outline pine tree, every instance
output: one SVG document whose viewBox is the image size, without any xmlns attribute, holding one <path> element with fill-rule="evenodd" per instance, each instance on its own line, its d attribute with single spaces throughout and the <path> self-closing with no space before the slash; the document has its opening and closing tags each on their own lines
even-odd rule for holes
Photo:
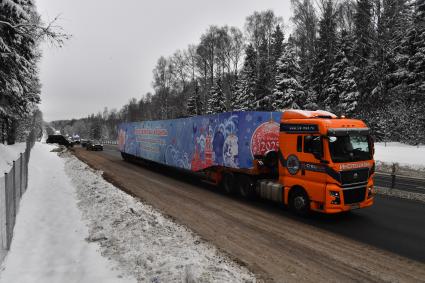
<svg viewBox="0 0 425 283">
<path fill-rule="evenodd" d="M 208 109 L 207 114 L 212 114 L 225 112 L 226 111 L 225 98 L 222 88 L 221 78 L 219 77 L 218 77 L 215 83 L 210 92 L 210 95 L 208 101 Z"/>
<path fill-rule="evenodd" d="M 187 102 L 187 112 L 188 116 L 196 116 L 196 109 L 195 98 L 195 94 L 191 96 L 190 96 Z"/>
<path fill-rule="evenodd" d="M 357 78 L 359 89 L 363 99 L 365 102 L 369 101 L 369 95 L 374 87 L 373 82 L 371 79 L 373 66 L 370 61 L 372 54 L 372 50 L 374 34 L 372 23 L 372 2 L 369 0 L 358 0 L 356 6 L 354 34 L 355 32 L 355 41 L 354 62 L 359 71 Z M 365 104 L 365 108 L 369 108 Z"/>
<path fill-rule="evenodd" d="M 384 1 L 375 3 L 377 23 L 375 38 L 373 40 L 373 58 L 369 63 L 371 87 L 373 87 L 371 94 L 368 99 L 371 105 L 388 105 L 396 97 L 392 97 L 393 94 L 398 95 L 393 89 L 395 85 L 400 86 L 400 78 L 406 74 L 403 69 L 406 63 L 407 58 L 402 47 L 406 31 L 411 23 L 411 10 L 408 4 L 408 0 L 398 0 L 396 1 Z M 403 96 L 404 91 L 400 94 Z"/>
<path fill-rule="evenodd" d="M 342 32 L 339 49 L 335 58 L 335 62 L 330 71 L 329 76 L 325 84 L 324 95 L 326 98 L 324 102 L 326 109 L 341 115 L 341 114 L 348 115 L 354 115 L 360 96 L 355 78 L 356 69 L 350 61 L 352 52 L 352 48 L 351 44 L 352 40 L 350 36 L 346 32 Z"/>
<path fill-rule="evenodd" d="M 412 55 L 409 60 L 408 65 L 409 69 L 414 73 L 414 81 L 411 81 L 409 87 L 412 93 L 416 96 L 415 100 L 422 103 L 425 102 L 425 0 L 416 0 L 416 8 L 414 18 L 414 22 L 410 40 L 412 44 L 412 52 L 411 53 Z"/>
<path fill-rule="evenodd" d="M 335 53 L 336 31 L 336 12 L 334 8 L 334 0 L 326 0 L 323 5 L 323 15 L 319 22 L 319 37 L 317 43 L 317 55 L 315 59 L 315 65 L 314 65 L 312 78 L 313 88 L 317 94 L 317 99 L 319 104 L 323 104 L 323 102 L 326 98 L 323 93 L 323 83 L 328 79 L 329 73 L 334 62 Z"/>
<path fill-rule="evenodd" d="M 276 85 L 272 96 L 273 102 L 272 106 L 274 110 L 286 109 L 289 108 L 298 109 L 304 106 L 305 101 L 305 93 L 301 84 L 300 83 L 300 76 L 301 72 L 299 64 L 299 60 L 293 47 L 289 45 L 287 45 L 283 54 L 278 61 L 276 80 Z"/>
<path fill-rule="evenodd" d="M 425 142 L 423 134 L 425 130 L 425 115 L 423 109 L 425 109 L 425 52 L 424 48 L 425 44 L 425 0 L 415 1 L 414 9 L 412 15 L 407 1 L 400 0 L 396 2 L 399 6 L 391 9 L 398 13 L 398 17 L 387 24 L 394 27 L 389 30 L 393 31 L 387 36 L 391 38 L 390 44 L 385 45 L 385 49 L 394 49 L 393 53 L 389 54 L 389 64 L 388 71 L 385 82 L 388 89 L 385 111 L 389 113 L 392 121 L 383 125 L 389 128 L 380 128 L 379 131 L 390 133 L 392 139 L 412 144 L 416 144 L 420 142 Z M 393 117 L 397 117 L 396 121 Z"/>
<path fill-rule="evenodd" d="M 362 67 L 366 65 L 369 58 L 372 52 L 372 40 L 373 36 L 372 19 L 372 4 L 370 0 L 358 0 L 357 2 L 355 18 L 355 36 L 356 40 L 355 44 L 356 64 L 357 66 Z"/>
<path fill-rule="evenodd" d="M 293 15 L 292 20 L 294 24 L 294 30 L 292 35 L 288 38 L 288 42 L 292 42 L 296 45 L 297 54 L 300 58 L 300 65 L 302 73 L 303 86 L 307 89 L 312 90 L 312 86 L 313 66 L 315 62 L 316 48 L 318 21 L 315 9 L 314 1 L 310 0 L 291 0 L 293 7 Z M 316 94 L 312 95 L 316 97 Z"/>
<path fill-rule="evenodd" d="M 408 81 L 409 98 L 408 103 L 412 104 L 411 112 L 415 113 L 414 127 L 418 129 L 412 136 L 411 143 L 416 144 L 425 142 L 424 136 L 425 128 L 425 49 L 425 0 L 416 0 L 414 19 L 410 42 L 412 43 L 412 56 L 409 58 L 408 65 L 409 70 L 413 73 L 413 80 Z"/>
<path fill-rule="evenodd" d="M 267 42 L 264 38 L 259 48 L 258 57 L 257 75 L 256 80 L 255 97 L 255 101 L 252 107 L 256 110 L 268 110 L 271 105 L 269 105 L 270 99 L 270 95 L 272 91 L 270 84 L 272 80 L 271 79 L 272 69 L 274 65 L 272 67 L 269 63 L 268 47 Z"/>
<path fill-rule="evenodd" d="M 196 80 L 194 83 L 194 90 L 192 94 L 189 98 L 187 102 L 187 112 L 189 116 L 194 116 L 203 114 L 202 113 L 202 101 L 199 90 L 199 86 Z"/>
<path fill-rule="evenodd" d="M 255 51 L 251 44 L 247 46 L 245 52 L 246 56 L 244 62 L 244 64 L 237 82 L 237 87 L 235 100 L 232 108 L 236 111 L 243 111 L 250 110 L 254 109 L 253 105 L 254 105 L 256 99 L 255 95 L 256 85 L 257 56 Z"/>
<path fill-rule="evenodd" d="M 276 64 L 276 63 L 282 55 L 284 50 L 284 34 L 280 26 L 281 25 L 277 25 L 275 30 L 272 35 L 272 42 L 271 46 L 272 54 L 272 62 L 270 63 Z"/>
<path fill-rule="evenodd" d="M 195 94 L 196 94 L 195 98 L 196 114 L 198 115 L 202 115 L 204 111 L 204 106 L 203 101 L 201 96 L 201 92 L 200 92 L 198 83 L 196 81 L 195 86 Z"/>
<path fill-rule="evenodd" d="M 38 49 L 38 36 L 32 27 L 38 18 L 33 1 L 10 1 L 0 0 L 0 89 L 0 120 L 2 128 L 6 128 L 8 143 L 14 143 L 18 119 L 24 118 L 29 115 L 34 107 L 39 101 L 40 86 L 38 78 L 37 61 L 39 56 Z"/>
<path fill-rule="evenodd" d="M 386 17 L 391 17 L 392 19 L 386 21 L 380 29 L 387 32 L 382 32 L 386 38 L 386 44 L 382 44 L 384 49 L 382 53 L 389 49 L 386 55 L 388 63 L 388 70 L 385 77 L 388 90 L 388 97 L 391 101 L 403 99 L 410 95 L 408 89 L 406 87 L 408 81 L 414 80 L 414 75 L 412 71 L 408 69 L 408 64 L 409 58 L 413 56 L 412 51 L 412 35 L 414 34 L 412 20 L 411 10 L 408 5 L 407 0 L 401 0 L 394 2 L 400 4 L 398 15 L 399 16 L 389 15 L 389 12 L 385 13 Z M 391 6 L 391 11 L 395 10 L 395 8 Z M 394 4 L 391 0 L 389 3 Z"/>
<path fill-rule="evenodd" d="M 276 79 L 277 67 L 277 62 L 282 55 L 284 50 L 284 35 L 280 27 L 280 25 L 277 25 L 275 30 L 272 35 L 271 52 L 270 60 L 269 64 L 271 67 L 270 78 L 271 76 L 270 82 L 270 86 L 268 88 L 273 89 L 276 84 L 275 77 Z"/>
</svg>

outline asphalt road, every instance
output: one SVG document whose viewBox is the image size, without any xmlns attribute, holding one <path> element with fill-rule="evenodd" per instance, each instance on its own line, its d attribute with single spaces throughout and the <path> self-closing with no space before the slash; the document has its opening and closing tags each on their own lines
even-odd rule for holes
<svg viewBox="0 0 425 283">
<path fill-rule="evenodd" d="M 333 277 L 333 281 L 382 281 L 392 278 L 398 281 L 425 281 L 425 204 L 417 202 L 382 196 L 377 196 L 375 205 L 369 208 L 342 215 L 330 215 L 314 214 L 307 218 L 301 218 L 293 215 L 286 210 L 269 202 L 259 200 L 251 201 L 230 197 L 218 192 L 215 187 L 193 180 L 193 178 L 167 168 L 149 168 L 124 162 L 115 147 L 106 145 L 103 152 L 95 152 L 77 151 L 77 155 L 112 176 L 117 185 L 160 209 L 181 223 L 191 228 L 196 232 L 245 264 L 268 281 L 294 281 L 319 282 Z M 288 274 L 293 272 L 295 277 L 284 280 L 275 279 Z M 309 269 L 310 273 L 303 273 L 303 267 Z"/>
<path fill-rule="evenodd" d="M 112 156 L 121 158 L 121 154 L 118 150 L 117 146 L 116 145 L 112 145 L 104 144 L 104 153 Z"/>
<path fill-rule="evenodd" d="M 357 210 L 347 215 L 335 216 L 316 214 L 307 219 L 297 219 L 299 220 L 351 238 L 407 257 L 425 262 L 425 204 L 419 202 L 389 197 L 383 196 L 378 196 L 374 206 L 370 208 L 361 210 Z M 121 159 L 121 155 L 115 146 L 105 145 L 104 152 L 99 154 L 106 154 Z M 421 184 L 422 180 L 417 180 L 413 179 L 403 184 L 403 188 L 397 188 L 402 190 L 405 186 L 407 190 L 418 191 L 422 189 L 415 190 L 417 184 Z M 382 175 L 378 174 L 375 180 L 376 184 L 380 186 L 385 186 L 391 181 L 390 176 Z"/>
</svg>

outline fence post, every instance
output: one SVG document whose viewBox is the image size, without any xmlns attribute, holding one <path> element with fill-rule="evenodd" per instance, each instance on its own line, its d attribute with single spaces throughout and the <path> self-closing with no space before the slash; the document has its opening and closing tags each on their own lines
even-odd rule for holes
<svg viewBox="0 0 425 283">
<path fill-rule="evenodd" d="M 28 162 L 29 158 L 28 149 L 26 149 L 25 152 L 25 192 L 28 186 Z"/>
<path fill-rule="evenodd" d="M 7 248 L 7 202 L 6 198 L 7 192 L 7 173 L 4 173 L 4 188 L 0 193 L 2 195 L 0 198 L 1 203 L 0 204 L 0 215 L 1 219 L 0 224 L 1 222 L 0 232 L 0 236 L 2 247 L 1 245 L 2 250 Z"/>
<path fill-rule="evenodd" d="M 8 188 L 8 177 L 10 173 L 10 171 L 8 175 L 8 173 L 4 173 L 5 185 L 5 218 L 4 237 L 4 248 L 7 250 L 9 250 L 9 240 L 10 242 L 9 236 L 10 216 L 10 212 L 11 206 L 10 208 L 9 192 L 10 188 Z"/>
<path fill-rule="evenodd" d="M 15 177 L 16 179 L 15 168 L 15 161 L 13 161 L 13 165 L 12 172 L 13 170 L 12 182 L 13 186 L 12 184 L 13 206 L 13 216 L 15 219 L 16 215 L 16 184 Z"/>
<path fill-rule="evenodd" d="M 20 153 L 20 173 L 19 171 L 20 175 L 20 198 L 22 197 L 23 191 L 23 163 L 24 159 L 23 161 L 23 155 L 24 154 Z"/>
<path fill-rule="evenodd" d="M 394 162 L 392 165 L 391 181 L 391 188 L 392 190 L 395 186 L 396 178 L 396 165 Z"/>
</svg>

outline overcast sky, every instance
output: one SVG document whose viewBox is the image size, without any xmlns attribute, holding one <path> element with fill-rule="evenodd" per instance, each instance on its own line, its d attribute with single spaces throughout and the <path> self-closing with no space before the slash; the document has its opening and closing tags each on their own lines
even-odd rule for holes
<svg viewBox="0 0 425 283">
<path fill-rule="evenodd" d="M 119 109 L 133 97 L 140 98 L 146 93 L 152 90 L 152 71 L 160 55 L 169 56 L 177 50 L 186 48 L 188 44 L 197 44 L 202 33 L 211 25 L 223 25 L 236 26 L 243 29 L 246 17 L 256 11 L 270 9 L 283 18 L 286 25 L 290 24 L 290 0 L 154 0 L 150 1 L 142 0 L 36 0 L 37 8 L 46 23 L 60 13 L 61 17 L 59 24 L 73 37 L 60 49 L 43 44 L 43 57 L 40 63 L 41 80 L 42 84 L 41 107 L 46 121 L 61 119 L 79 118 L 102 111 L 104 107 Z"/>
</svg>

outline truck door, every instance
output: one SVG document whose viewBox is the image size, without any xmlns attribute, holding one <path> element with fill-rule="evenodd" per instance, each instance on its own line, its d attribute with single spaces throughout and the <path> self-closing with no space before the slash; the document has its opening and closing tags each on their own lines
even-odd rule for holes
<svg viewBox="0 0 425 283">
<path fill-rule="evenodd" d="M 311 200 L 322 202 L 325 200 L 326 172 L 325 164 L 321 163 L 324 156 L 323 138 L 317 134 L 305 134 L 297 136 L 297 144 L 302 138 L 302 152 L 299 153 L 300 163 L 300 173 L 299 177 L 303 180 L 306 189 Z"/>
<path fill-rule="evenodd" d="M 326 167 L 321 162 L 321 156 L 323 156 L 323 139 L 319 134 L 301 133 L 292 134 L 285 133 L 281 133 L 280 140 L 280 149 L 282 153 L 281 160 L 281 166 L 279 167 L 281 179 L 281 183 L 288 187 L 296 185 L 302 186 L 307 192 L 311 200 L 323 202 L 325 197 Z"/>
</svg>

